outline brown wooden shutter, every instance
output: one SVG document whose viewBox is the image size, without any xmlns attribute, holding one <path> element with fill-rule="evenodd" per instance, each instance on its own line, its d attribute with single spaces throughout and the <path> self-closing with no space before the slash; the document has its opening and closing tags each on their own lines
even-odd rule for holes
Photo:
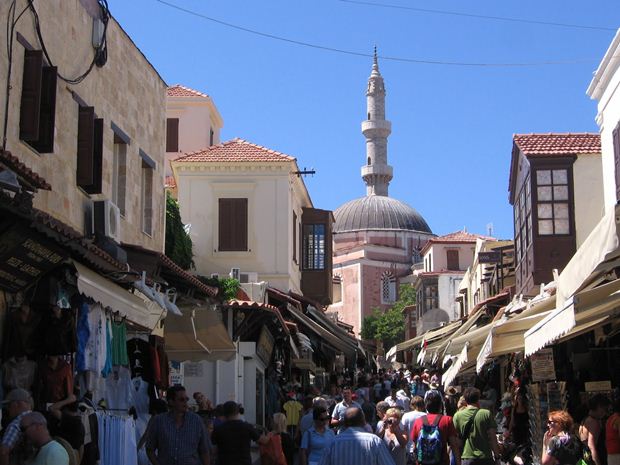
<svg viewBox="0 0 620 465">
<path fill-rule="evenodd" d="M 36 141 L 39 136 L 40 106 L 41 100 L 42 67 L 43 59 L 42 51 L 38 50 L 26 50 L 24 61 L 20 115 L 20 139 L 27 141 Z"/>
<path fill-rule="evenodd" d="M 77 152 L 77 164 L 76 179 L 77 185 L 84 188 L 93 185 L 94 177 L 94 161 L 93 157 L 94 147 L 94 128 L 95 124 L 94 111 L 94 107 L 87 107 L 79 106 L 78 123 Z"/>
<path fill-rule="evenodd" d="M 447 257 L 447 269 L 450 270 L 459 270 L 459 254 L 458 250 L 448 250 L 446 251 Z"/>
<path fill-rule="evenodd" d="M 84 190 L 90 194 L 98 194 L 102 192 L 102 179 L 103 171 L 102 173 L 103 151 L 103 130 L 104 126 L 103 124 L 104 120 L 102 118 L 94 119 L 93 136 L 93 153 L 92 157 L 93 163 L 93 180 L 92 185 L 84 186 Z"/>
<path fill-rule="evenodd" d="M 55 106 L 56 98 L 57 76 L 57 67 L 44 67 L 42 71 L 41 96 L 40 105 L 39 130 L 39 135 L 37 141 L 30 144 L 40 153 L 50 153 L 54 151 Z"/>
<path fill-rule="evenodd" d="M 616 201 L 620 200 L 620 122 L 613 131 L 612 133 L 614 156 L 615 175 L 616 191 Z"/>
<path fill-rule="evenodd" d="M 248 251 L 248 202 L 246 198 L 220 198 L 218 204 L 219 209 L 218 216 L 219 224 L 218 233 L 218 251 Z"/>
<path fill-rule="evenodd" d="M 292 246 L 293 252 L 293 260 L 296 264 L 297 262 L 297 216 L 295 212 L 293 212 L 293 226 L 292 230 L 293 234 Z"/>
<path fill-rule="evenodd" d="M 179 118 L 167 118 L 166 131 L 166 152 L 178 152 L 178 142 L 179 122 Z"/>
</svg>

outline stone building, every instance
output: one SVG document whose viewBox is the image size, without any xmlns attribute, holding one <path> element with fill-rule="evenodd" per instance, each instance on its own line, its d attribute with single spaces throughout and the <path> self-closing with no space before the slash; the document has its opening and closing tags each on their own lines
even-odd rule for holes
<svg viewBox="0 0 620 465">
<path fill-rule="evenodd" d="M 366 196 L 348 202 L 334 211 L 334 296 L 341 298 L 329 307 L 329 311 L 337 313 L 339 319 L 352 326 L 356 334 L 360 332 L 363 319 L 371 314 L 374 308 L 387 309 L 397 300 L 399 280 L 410 273 L 411 265 L 421 260 L 421 250 L 433 234 L 423 217 L 415 210 L 406 204 L 388 196 L 389 184 L 393 177 L 393 168 L 387 162 L 387 139 L 391 131 L 391 122 L 385 119 L 385 89 L 376 54 L 367 88 L 367 119 L 362 122 L 362 132 L 366 139 L 366 163 L 361 169 L 361 174 L 367 188 Z"/>
<path fill-rule="evenodd" d="M 7 59 L 0 64 L 0 82 L 5 83 L 10 79 L 10 90 L 7 112 L 0 110 L 3 120 L 7 118 L 6 150 L 27 167 L 42 176 L 50 184 L 50 190 L 41 189 L 34 197 L 34 207 L 50 215 L 85 236 L 89 235 L 93 200 L 108 200 L 110 214 L 119 221 L 114 236 L 117 243 L 142 244 L 145 248 L 162 252 L 164 247 L 164 130 L 166 106 L 166 83 L 113 17 L 108 19 L 105 38 L 107 53 L 105 64 L 93 66 L 87 77 L 79 82 L 66 82 L 83 74 L 93 59 L 93 25 L 101 23 L 98 1 L 81 0 L 76 2 L 38 2 L 36 6 L 47 52 L 43 54 L 41 42 L 27 12 L 16 25 L 13 39 L 10 77 Z M 6 19 L 11 2 L 4 2 L 0 9 L 1 17 Z M 27 1 L 17 1 L 17 11 L 27 9 Z M 4 33 L 0 41 L 2 50 L 8 49 Z"/>
</svg>

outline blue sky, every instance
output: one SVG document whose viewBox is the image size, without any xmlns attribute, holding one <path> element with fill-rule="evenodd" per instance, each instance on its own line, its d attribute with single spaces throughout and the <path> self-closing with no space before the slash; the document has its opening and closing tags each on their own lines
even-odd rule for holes
<svg viewBox="0 0 620 465">
<path fill-rule="evenodd" d="M 465 227 L 472 232 L 486 233 L 486 224 L 493 223 L 496 237 L 512 238 L 511 208 L 506 196 L 513 133 L 599 131 L 595 123 L 596 105 L 584 93 L 615 32 L 611 30 L 573 28 L 432 13 L 328 0 L 286 0 L 244 1 L 166 0 L 185 9 L 242 27 L 303 42 L 369 54 L 377 43 L 379 56 L 447 62 L 514 63 L 572 62 L 568 64 L 525 66 L 450 66 L 379 60 L 387 91 L 387 116 L 394 129 L 389 140 L 389 161 L 395 171 L 389 194 L 419 210 L 436 234 L 445 234 Z M 365 159 L 365 142 L 359 127 L 365 116 L 365 91 L 372 60 L 366 57 L 336 53 L 261 37 L 182 12 L 155 0 L 109 0 L 110 10 L 168 84 L 182 84 L 210 94 L 224 118 L 222 140 L 239 137 L 297 157 L 300 167 L 315 168 L 316 176 L 305 179 L 316 208 L 332 209 L 366 192 L 359 171 Z M 620 11 L 617 0 L 586 2 L 574 0 L 435 1 L 367 0 L 383 4 L 615 29 L 620 26 Z"/>
</svg>

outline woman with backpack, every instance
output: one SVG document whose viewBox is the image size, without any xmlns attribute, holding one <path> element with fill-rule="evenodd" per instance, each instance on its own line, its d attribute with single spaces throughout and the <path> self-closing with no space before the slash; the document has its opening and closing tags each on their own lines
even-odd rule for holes
<svg viewBox="0 0 620 465">
<path fill-rule="evenodd" d="M 411 431 L 411 438 L 415 447 L 415 456 L 419 465 L 449 465 L 450 461 L 448 450 L 448 445 L 455 459 L 456 465 L 460 465 L 460 459 L 461 455 L 457 433 L 451 417 L 446 415 L 442 415 L 443 407 L 443 400 L 439 391 L 431 390 L 425 396 L 424 402 L 427 415 L 416 420 Z"/>
</svg>

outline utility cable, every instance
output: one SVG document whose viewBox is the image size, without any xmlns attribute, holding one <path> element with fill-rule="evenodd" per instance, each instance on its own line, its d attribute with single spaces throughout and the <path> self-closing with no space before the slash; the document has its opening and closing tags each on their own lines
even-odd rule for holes
<svg viewBox="0 0 620 465">
<path fill-rule="evenodd" d="M 223 26 L 267 38 L 300 46 L 326 51 L 354 56 L 369 58 L 373 58 L 373 54 L 360 52 L 328 46 L 324 46 L 308 42 L 292 39 L 285 37 L 252 29 L 227 22 L 203 14 L 177 5 L 164 0 L 154 0 L 169 7 L 185 13 Z M 379 55 L 382 60 L 410 63 L 470 67 L 530 67 L 556 65 L 566 65 L 577 64 L 592 63 L 596 60 L 576 60 L 506 63 L 459 62 L 455 61 L 431 60 Z"/>
<path fill-rule="evenodd" d="M 384 8 L 406 10 L 426 13 L 448 15 L 492 20 L 523 23 L 568 28 L 607 31 L 611 31 L 615 32 L 618 29 L 606 27 L 583 25 L 566 23 L 532 20 L 520 18 L 484 15 L 442 10 L 429 9 L 414 7 L 359 0 L 339 0 L 340 2 L 345 3 L 372 6 Z"/>
</svg>

